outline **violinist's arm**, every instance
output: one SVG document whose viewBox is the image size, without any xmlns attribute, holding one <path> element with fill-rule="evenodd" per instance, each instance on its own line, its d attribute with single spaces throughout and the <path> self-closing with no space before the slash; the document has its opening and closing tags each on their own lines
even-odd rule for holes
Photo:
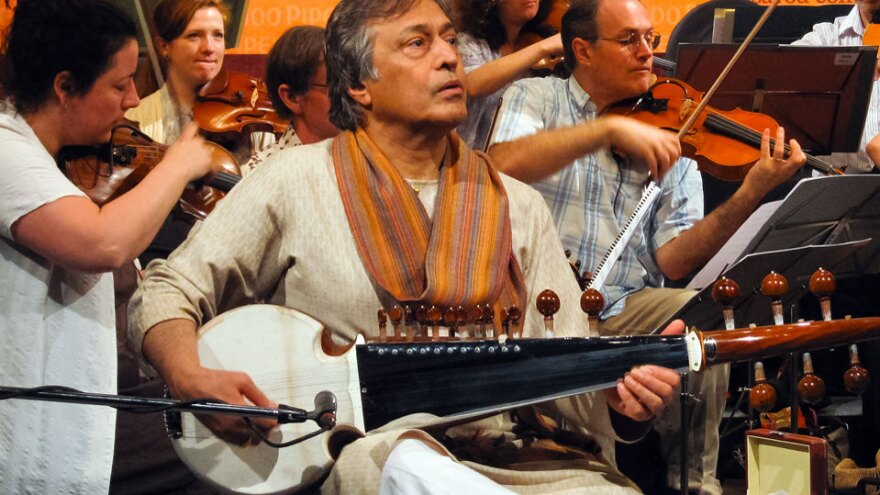
<svg viewBox="0 0 880 495">
<path fill-rule="evenodd" d="M 468 96 L 483 97 L 494 93 L 544 58 L 556 57 L 562 54 L 561 35 L 557 34 L 492 61 L 484 64 L 468 73 L 466 77 L 466 85 Z"/>
<path fill-rule="evenodd" d="M 655 256 L 658 266 L 667 278 L 677 280 L 700 268 L 720 249 L 757 207 L 763 197 L 774 188 L 792 176 L 805 163 L 806 158 L 797 142 L 791 139 L 791 153 L 789 159 L 783 159 L 784 128 L 779 127 L 776 138 L 777 145 L 771 155 L 769 141 L 769 131 L 765 131 L 762 138 L 761 157 L 748 173 L 742 185 L 729 199 L 707 216 L 656 250 Z"/>
<path fill-rule="evenodd" d="M 210 169 L 210 152 L 202 139 L 196 136 L 197 129 L 194 124 L 186 130 L 179 141 L 168 149 L 163 160 L 131 191 L 100 207 L 87 198 L 79 196 L 63 197 L 29 212 L 12 225 L 12 234 L 16 241 L 51 261 L 63 266 L 89 272 L 103 272 L 113 270 L 132 260 L 146 248 L 179 198 L 186 184 L 205 175 Z"/>
<path fill-rule="evenodd" d="M 528 183 L 540 180 L 562 169 L 575 160 L 605 147 L 614 147 L 617 151 L 642 158 L 654 177 L 662 177 L 680 156 L 680 143 L 673 133 L 644 124 L 629 118 L 617 116 L 606 116 L 574 126 L 542 131 L 516 140 L 492 145 L 488 151 L 496 167 L 508 175 Z"/>
</svg>

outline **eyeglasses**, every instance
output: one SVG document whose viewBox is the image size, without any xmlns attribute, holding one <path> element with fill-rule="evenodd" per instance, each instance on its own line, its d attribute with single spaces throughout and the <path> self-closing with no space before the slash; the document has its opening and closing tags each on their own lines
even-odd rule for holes
<svg viewBox="0 0 880 495">
<path fill-rule="evenodd" d="M 659 46 L 661 36 L 658 32 L 650 31 L 643 34 L 633 32 L 625 38 L 615 38 L 597 37 L 596 40 L 612 41 L 628 48 L 632 52 L 638 51 L 643 40 L 652 51 Z"/>
<path fill-rule="evenodd" d="M 312 83 L 308 86 L 311 87 L 318 88 L 326 92 L 328 87 L 330 87 L 326 84 L 314 83 Z"/>
</svg>

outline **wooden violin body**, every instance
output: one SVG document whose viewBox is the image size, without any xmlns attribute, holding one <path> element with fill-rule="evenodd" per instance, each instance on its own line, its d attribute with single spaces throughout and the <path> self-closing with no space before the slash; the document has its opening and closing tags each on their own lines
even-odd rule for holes
<svg viewBox="0 0 880 495">
<path fill-rule="evenodd" d="M 59 163 L 68 178 L 98 205 L 103 205 L 131 190 L 161 161 L 167 146 L 156 142 L 133 126 L 121 125 L 113 129 L 110 143 L 94 146 L 65 148 L 60 155 Z M 206 179 L 203 184 L 190 184 L 184 191 L 179 203 L 183 212 L 197 219 L 204 219 L 213 209 L 218 202 L 240 178 L 240 172 L 234 157 L 221 146 L 208 142 L 211 147 L 213 168 L 224 171 Z"/>
<path fill-rule="evenodd" d="M 730 181 L 741 181 L 752 166 L 760 157 L 760 148 L 763 129 L 769 129 L 773 137 L 779 125 L 773 118 L 765 114 L 737 109 L 720 111 L 707 105 L 681 139 L 683 154 L 697 161 L 699 169 L 719 179 Z M 701 101 L 702 94 L 682 81 L 669 78 L 661 78 L 644 95 L 611 107 L 606 113 L 624 115 L 654 126 L 678 133 Z M 828 175 L 838 175 L 843 173 L 826 162 L 808 155 L 807 165 Z M 790 151 L 789 146 L 785 145 L 786 156 Z M 771 150 L 776 141 L 771 138 Z"/>
<path fill-rule="evenodd" d="M 223 70 L 200 91 L 198 99 L 193 111 L 194 120 L 198 122 L 201 129 L 210 134 L 240 134 L 246 130 L 257 132 L 271 132 L 279 135 L 286 130 L 288 123 L 280 118 L 274 110 L 264 81 L 241 72 L 224 70 Z"/>
</svg>

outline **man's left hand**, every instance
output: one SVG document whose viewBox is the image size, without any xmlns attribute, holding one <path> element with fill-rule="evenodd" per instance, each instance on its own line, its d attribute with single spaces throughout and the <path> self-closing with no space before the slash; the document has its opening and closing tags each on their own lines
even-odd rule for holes
<svg viewBox="0 0 880 495">
<path fill-rule="evenodd" d="M 654 365 L 645 365 L 634 368 L 619 381 L 615 387 L 605 391 L 605 397 L 608 404 L 612 409 L 625 416 L 637 421 L 648 421 L 660 414 L 673 397 L 681 379 L 677 371 Z"/>
<path fill-rule="evenodd" d="M 756 192 L 758 196 L 762 198 L 774 188 L 787 180 L 806 163 L 806 156 L 802 151 L 797 141 L 793 139 L 789 141 L 790 149 L 789 157 L 785 157 L 785 136 L 784 129 L 780 126 L 777 130 L 772 151 L 770 144 L 770 131 L 765 129 L 762 136 L 761 147 L 761 156 L 748 173 L 744 181 L 743 187 L 747 187 Z"/>
<path fill-rule="evenodd" d="M 648 421 L 657 416 L 673 398 L 680 381 L 679 373 L 671 369 L 653 365 L 647 365 L 634 368 L 613 388 L 605 390 L 605 397 L 609 406 L 619 413 L 636 421 Z M 681 320 L 674 320 L 662 331 L 660 335 L 679 335 L 684 332 L 685 326 Z"/>
</svg>

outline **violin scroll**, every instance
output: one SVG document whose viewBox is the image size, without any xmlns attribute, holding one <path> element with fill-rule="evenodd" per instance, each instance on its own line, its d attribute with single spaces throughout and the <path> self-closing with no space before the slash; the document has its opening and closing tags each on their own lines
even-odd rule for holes
<svg viewBox="0 0 880 495">
<path fill-rule="evenodd" d="M 246 130 L 270 132 L 280 134 L 286 130 L 288 123 L 281 119 L 274 110 L 264 81 L 236 71 L 229 71 L 224 69 L 213 79 L 201 89 L 193 113 L 194 118 L 199 124 L 202 130 L 210 134 L 239 134 Z"/>
</svg>

